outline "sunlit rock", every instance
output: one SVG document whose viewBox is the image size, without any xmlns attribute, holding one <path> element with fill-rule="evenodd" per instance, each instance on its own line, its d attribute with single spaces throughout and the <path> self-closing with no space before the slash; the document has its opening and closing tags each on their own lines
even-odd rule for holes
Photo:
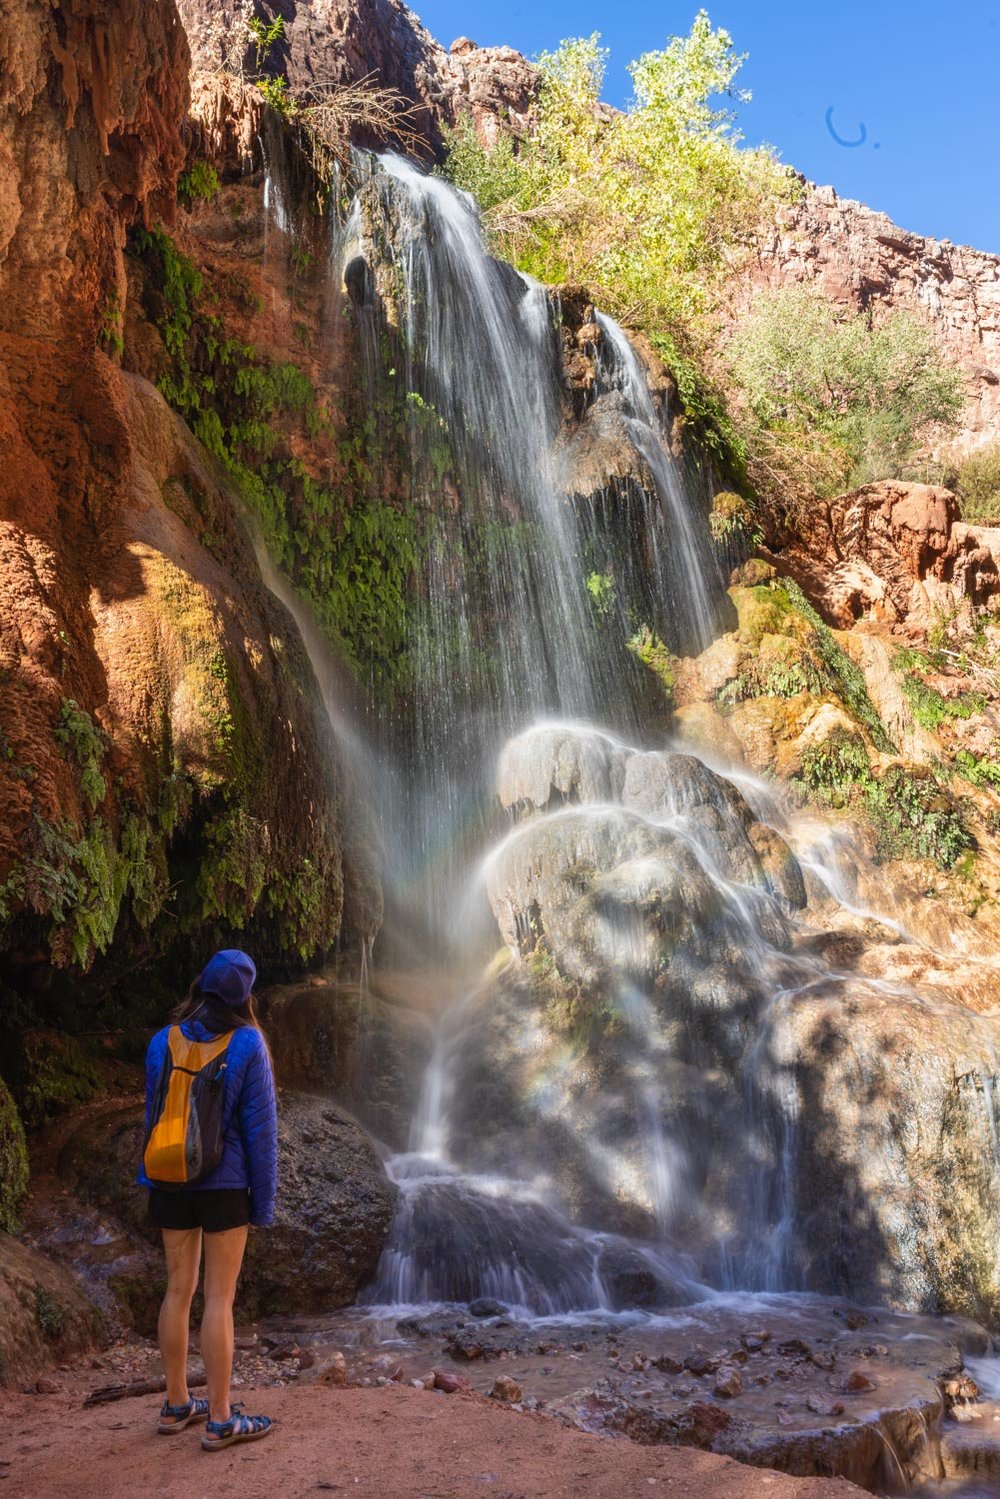
<svg viewBox="0 0 1000 1499">
<path fill-rule="evenodd" d="M 583 727 L 556 725 L 535 727 L 509 741 L 502 750 L 497 773 L 497 792 L 504 807 L 524 807 L 541 810 L 555 802 L 610 802 L 620 800 L 629 750 L 605 734 Z"/>
</svg>

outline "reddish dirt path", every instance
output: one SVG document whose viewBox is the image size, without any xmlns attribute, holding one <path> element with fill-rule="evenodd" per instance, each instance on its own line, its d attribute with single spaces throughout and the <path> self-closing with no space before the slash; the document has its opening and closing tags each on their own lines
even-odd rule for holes
<svg viewBox="0 0 1000 1499">
<path fill-rule="evenodd" d="M 537 1414 L 513 1412 L 481 1396 L 443 1396 L 400 1387 L 364 1389 L 268 1389 L 244 1392 L 248 1411 L 270 1413 L 280 1423 L 267 1439 L 212 1455 L 201 1451 L 197 1426 L 171 1438 L 156 1437 L 152 1425 L 158 1402 L 149 1396 L 83 1411 L 78 1395 L 0 1396 L 3 1436 L 0 1442 L 0 1499 L 76 1499 L 85 1494 L 101 1499 L 203 1499 L 235 1494 L 241 1499 L 301 1499 L 329 1492 L 366 1499 L 637 1499 L 644 1494 L 700 1499 L 858 1499 L 863 1492 L 845 1481 L 792 1478 L 689 1449 L 653 1448 L 573 1431 Z"/>
</svg>

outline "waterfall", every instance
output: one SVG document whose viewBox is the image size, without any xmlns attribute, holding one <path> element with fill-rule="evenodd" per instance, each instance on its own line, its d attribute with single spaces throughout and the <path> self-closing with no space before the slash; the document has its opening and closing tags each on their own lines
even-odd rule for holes
<svg viewBox="0 0 1000 1499">
<path fill-rule="evenodd" d="M 408 616 L 390 687 L 372 680 L 363 708 L 345 716 L 343 683 L 318 673 L 350 792 L 379 822 L 388 919 L 381 946 L 402 930 L 457 1003 L 442 1015 L 406 1150 L 386 1163 L 400 1190 L 398 1211 L 368 1305 L 416 1305 L 494 1297 L 530 1316 L 670 1306 L 708 1294 L 704 1280 L 729 1289 L 789 1290 L 810 1284 L 808 1257 L 835 1249 L 805 1242 L 810 1190 L 805 1132 L 824 1077 L 801 1063 L 799 1016 L 853 984 L 859 1005 L 900 994 L 915 1010 L 926 1003 L 914 990 L 850 973 L 794 942 L 808 883 L 845 917 L 876 920 L 904 944 L 909 932 L 855 898 L 854 847 L 789 814 L 774 786 L 665 746 L 663 700 L 635 642 L 693 655 L 714 639 L 727 598 L 709 532 L 705 487 L 672 452 L 670 416 L 622 327 L 597 310 L 585 329 L 589 364 L 572 389 L 564 374 L 567 307 L 550 291 L 488 256 L 470 199 L 393 155 L 356 161 L 357 190 L 334 240 L 331 270 L 359 356 L 367 445 L 354 494 L 406 523 Z M 1000 1171 L 992 1056 L 970 1028 L 969 1056 L 983 1052 L 982 1087 L 967 1084 L 961 1106 L 982 1118 L 991 1179 Z M 554 1019 L 525 976 L 553 959 L 536 937 L 545 903 L 545 932 L 561 936 L 566 969 L 547 992 Z M 505 986 L 478 978 L 497 943 L 497 923 L 514 958 Z M 266 576 L 297 615 L 316 663 L 309 621 L 281 581 Z M 866 1087 L 882 1058 L 859 1052 L 858 1072 Z M 572 1027 L 597 1029 L 589 1051 Z M 865 1228 L 879 1251 L 875 1214 Z M 372 953 L 363 947 L 362 989 Z"/>
<path fill-rule="evenodd" d="M 391 154 L 370 162 L 344 235 L 344 270 L 364 358 L 368 410 L 382 414 L 384 444 L 393 441 L 401 412 L 408 496 L 421 532 L 418 599 L 411 630 L 409 702 L 405 716 L 384 709 L 380 731 L 412 789 L 395 809 L 411 840 L 410 885 L 440 935 L 446 933 L 472 848 L 490 829 L 492 760 L 505 739 L 542 715 L 599 720 L 641 737 L 649 722 L 649 679 L 628 648 L 629 637 L 643 627 L 671 640 L 706 645 L 723 591 L 703 520 L 697 518 L 635 354 L 619 326 L 602 316 L 592 403 L 605 401 L 632 456 L 629 467 L 649 482 L 575 495 L 562 434 L 564 411 L 557 305 L 543 288 L 487 255 L 475 210 L 464 195 Z"/>
</svg>

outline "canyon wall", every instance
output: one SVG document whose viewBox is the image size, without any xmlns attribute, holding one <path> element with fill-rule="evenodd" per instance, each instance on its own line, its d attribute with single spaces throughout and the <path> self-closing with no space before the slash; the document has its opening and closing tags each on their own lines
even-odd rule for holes
<svg viewBox="0 0 1000 1499">
<path fill-rule="evenodd" d="M 955 445 L 968 452 L 1000 437 L 1000 256 L 900 229 L 887 216 L 852 200 L 841 199 L 832 188 L 807 184 L 801 201 L 781 211 L 774 226 L 764 229 L 759 247 L 733 287 L 733 312 L 738 316 L 762 290 L 812 283 L 835 302 L 860 310 L 900 309 L 929 324 L 938 339 L 944 357 L 964 372 L 966 403 Z"/>
<path fill-rule="evenodd" d="M 471 114 L 487 140 L 495 133 L 498 121 L 520 127 L 525 124 L 536 92 L 536 69 L 511 47 L 478 47 L 467 38 L 458 38 L 448 51 L 427 32 L 415 14 L 398 0 L 282 0 L 271 12 L 284 20 L 283 35 L 260 62 L 268 75 L 284 74 L 295 97 L 303 97 L 309 90 L 368 79 L 398 91 L 414 105 L 411 127 L 435 151 L 441 147 L 441 127 L 455 124 L 462 115 Z M 247 7 L 238 0 L 178 0 L 178 8 L 191 45 L 195 73 L 212 74 L 224 66 L 254 65 L 253 47 L 247 48 L 241 18 Z"/>
<path fill-rule="evenodd" d="M 231 482 L 149 381 L 120 367 L 134 317 L 129 288 L 135 258 L 124 254 L 130 227 L 154 246 L 174 216 L 189 95 L 189 51 L 173 0 L 70 0 L 59 6 L 4 1 L 0 9 L 0 512 L 0 920 L 4 981 L 46 995 L 63 970 L 85 971 L 112 946 L 118 972 L 175 950 L 183 969 L 214 938 L 252 932 L 265 962 L 300 961 L 333 945 L 340 929 L 344 882 L 337 772 L 322 742 L 327 733 L 317 686 L 292 622 L 264 586 Z"/>
</svg>

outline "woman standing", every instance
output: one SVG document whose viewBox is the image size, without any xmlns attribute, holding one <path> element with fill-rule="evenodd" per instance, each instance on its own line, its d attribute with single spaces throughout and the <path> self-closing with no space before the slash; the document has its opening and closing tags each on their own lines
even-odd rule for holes
<svg viewBox="0 0 1000 1499">
<path fill-rule="evenodd" d="M 222 950 L 211 958 L 169 1025 L 152 1037 L 146 1056 L 146 1146 L 138 1182 L 150 1190 L 149 1220 L 162 1230 L 167 1268 L 167 1287 L 159 1315 L 158 1338 L 168 1387 L 157 1430 L 172 1435 L 194 1421 L 208 1420 L 201 1446 L 213 1450 L 268 1435 L 270 1418 L 246 1415 L 229 1403 L 233 1355 L 233 1301 L 250 1225 L 263 1228 L 273 1222 L 277 1177 L 277 1126 L 275 1089 L 269 1051 L 254 1014 L 252 991 L 257 971 L 251 958 L 240 950 Z M 208 1401 L 190 1396 L 186 1375 L 190 1309 L 204 1247 L 204 1308 L 200 1338 L 207 1379 Z"/>
</svg>

